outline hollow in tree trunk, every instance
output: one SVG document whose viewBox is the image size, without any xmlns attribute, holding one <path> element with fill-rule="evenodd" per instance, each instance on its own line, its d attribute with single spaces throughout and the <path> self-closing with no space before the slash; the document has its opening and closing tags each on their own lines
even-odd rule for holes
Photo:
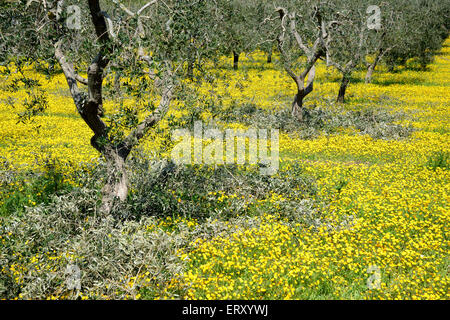
<svg viewBox="0 0 450 320">
<path fill-rule="evenodd" d="M 236 70 L 238 69 L 239 59 L 239 53 L 238 53 L 234 51 L 233 52 L 233 69 Z"/>
<path fill-rule="evenodd" d="M 347 87 L 350 81 L 350 79 L 348 75 L 344 75 L 342 79 L 338 95 L 337 100 L 337 102 L 342 103 L 346 102 L 345 101 L 345 95 Z"/>
</svg>

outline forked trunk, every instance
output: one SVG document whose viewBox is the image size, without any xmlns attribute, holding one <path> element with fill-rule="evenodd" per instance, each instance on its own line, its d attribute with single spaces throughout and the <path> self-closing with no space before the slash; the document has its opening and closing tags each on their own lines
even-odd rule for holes
<svg viewBox="0 0 450 320">
<path fill-rule="evenodd" d="M 345 95 L 347 87 L 350 81 L 349 77 L 346 75 L 344 75 L 342 79 L 338 95 L 337 100 L 337 102 L 342 103 L 346 102 L 345 101 Z"/>
<path fill-rule="evenodd" d="M 239 53 L 238 53 L 234 51 L 233 52 L 233 69 L 236 70 L 238 69 L 239 59 Z"/>
<path fill-rule="evenodd" d="M 128 179 L 125 168 L 125 159 L 115 150 L 109 150 L 105 152 L 105 156 L 107 163 L 107 180 L 102 190 L 102 200 L 101 211 L 105 213 L 110 213 L 113 207 L 115 200 L 125 201 L 128 193 Z"/>
</svg>

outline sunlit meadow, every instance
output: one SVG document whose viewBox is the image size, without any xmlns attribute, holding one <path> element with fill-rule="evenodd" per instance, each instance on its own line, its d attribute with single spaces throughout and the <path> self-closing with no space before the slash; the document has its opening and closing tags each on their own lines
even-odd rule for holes
<svg viewBox="0 0 450 320">
<path fill-rule="evenodd" d="M 137 272 L 128 270 L 120 280 L 93 282 L 85 287 L 81 280 L 80 298 L 233 299 L 450 299 L 448 270 L 449 198 L 450 108 L 450 40 L 446 41 L 441 52 L 426 72 L 403 68 L 391 74 L 381 67 L 375 74 L 373 84 L 364 84 L 364 70 L 356 72 L 348 90 L 348 102 L 342 106 L 333 102 L 339 86 L 339 74 L 319 63 L 315 91 L 305 100 L 308 108 L 320 108 L 334 113 L 375 111 L 393 115 L 393 124 L 410 130 L 403 137 L 386 134 L 385 122 L 372 124 L 381 137 L 376 137 L 351 124 L 317 132 L 306 138 L 294 130 L 280 133 L 280 178 L 299 170 L 314 186 L 314 192 L 307 196 L 275 189 L 261 196 L 236 184 L 235 189 L 211 190 L 201 199 L 187 199 L 180 190 L 170 190 L 173 202 L 193 201 L 194 206 L 207 201 L 214 212 L 209 219 L 177 212 L 143 218 L 133 226 L 107 226 L 112 230 L 103 237 L 107 240 L 125 234 L 129 236 L 122 246 L 132 246 L 133 241 L 173 241 L 158 253 L 170 255 L 171 268 L 168 272 L 143 263 Z M 74 173 L 92 168 L 100 156 L 90 145 L 91 131 L 78 115 L 61 74 L 49 80 L 37 72 L 29 71 L 33 78 L 39 79 L 48 97 L 49 106 L 44 115 L 36 117 L 32 123 L 17 123 L 22 101 L 26 98 L 25 88 L 11 93 L 6 87 L 14 77 L 2 78 L 0 95 L 0 158 L 3 170 L 22 172 L 44 169 L 51 162 L 62 175 L 61 183 L 75 186 Z M 204 96 L 210 95 L 219 110 L 230 112 L 237 106 L 248 104 L 273 112 L 288 108 L 294 94 L 294 84 L 280 68 L 266 63 L 264 54 L 255 53 L 242 58 L 240 71 L 231 70 L 231 59 L 223 59 L 216 71 L 217 82 L 197 88 Z M 12 245 L 21 237 L 11 225 L 10 213 L 3 213 L 0 228 L 0 248 L 14 247 L 16 259 L 0 260 L 1 274 L 19 298 L 32 298 L 37 289 L 29 287 L 36 277 L 46 278 L 53 285 L 40 291 L 47 299 L 74 298 L 73 292 L 65 288 L 64 278 L 49 274 L 63 270 L 69 262 L 78 264 L 87 277 L 97 270 L 82 261 L 87 258 L 72 245 L 43 248 L 27 255 L 26 248 Z M 170 146 L 162 148 L 170 130 L 167 118 L 179 119 L 178 125 L 190 126 L 189 117 L 192 110 L 175 100 L 166 118 L 141 146 L 151 155 L 164 158 L 170 154 Z M 244 118 L 231 121 L 216 116 L 211 108 L 203 108 L 197 118 L 221 127 L 246 128 L 253 125 Z M 29 188 L 26 180 L 2 182 L 1 199 L 3 206 L 12 193 Z M 33 196 L 22 205 L 32 208 L 42 205 Z M 86 230 L 94 225 L 83 215 Z M 226 216 L 219 215 L 224 208 L 231 208 Z M 114 108 L 114 101 L 108 101 L 105 108 Z M 111 253 L 111 264 L 118 263 Z M 197 175 L 206 174 L 199 169 Z"/>
</svg>

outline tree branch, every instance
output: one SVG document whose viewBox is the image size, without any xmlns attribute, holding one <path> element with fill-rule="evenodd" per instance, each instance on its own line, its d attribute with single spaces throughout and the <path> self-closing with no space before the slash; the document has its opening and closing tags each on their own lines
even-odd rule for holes
<svg viewBox="0 0 450 320">
<path fill-rule="evenodd" d="M 308 79 L 306 87 L 304 93 L 305 96 L 312 92 L 313 88 L 313 84 L 314 82 L 316 69 L 314 65 L 313 65 L 310 70 L 308 74 Z"/>
<path fill-rule="evenodd" d="M 311 56 L 311 50 L 304 44 L 302 39 L 299 33 L 297 32 L 296 27 L 296 23 L 295 18 L 296 14 L 295 13 L 291 13 L 293 14 L 289 15 L 290 23 L 290 30 L 300 48 L 303 50 L 308 57 Z"/>
<path fill-rule="evenodd" d="M 119 147 L 119 151 L 123 157 L 126 157 L 134 146 L 136 146 L 139 142 L 153 126 L 157 124 L 164 116 L 167 112 L 170 104 L 175 86 L 173 80 L 173 76 L 171 72 L 168 72 L 165 77 L 164 81 L 165 85 L 158 107 L 137 126 L 124 140 Z"/>
<path fill-rule="evenodd" d="M 68 86 L 77 109 L 80 114 L 84 113 L 83 112 L 84 102 L 83 96 L 78 87 L 77 82 L 77 76 L 72 65 L 68 62 L 61 48 L 61 39 L 54 44 L 55 49 L 54 54 L 65 76 Z"/>
</svg>

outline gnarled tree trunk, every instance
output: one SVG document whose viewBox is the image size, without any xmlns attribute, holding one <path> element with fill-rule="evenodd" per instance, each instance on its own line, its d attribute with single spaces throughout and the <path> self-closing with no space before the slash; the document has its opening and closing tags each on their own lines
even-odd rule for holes
<svg viewBox="0 0 450 320">
<path fill-rule="evenodd" d="M 303 74 L 295 79 L 297 86 L 297 93 L 294 98 L 291 114 L 300 121 L 304 121 L 304 115 L 306 114 L 306 110 L 303 106 L 303 101 L 305 97 L 313 91 L 313 87 L 315 76 L 316 69 L 314 65 L 312 65 L 307 74 L 308 79 L 306 86 L 304 85 L 305 77 Z"/>
<path fill-rule="evenodd" d="M 160 78 L 160 85 L 163 89 L 159 104 L 154 111 L 138 124 L 120 143 L 115 144 L 108 138 L 108 125 L 102 120 L 103 114 L 103 85 L 104 71 L 110 61 L 114 48 L 110 41 L 116 37 L 112 29 L 108 30 L 107 18 L 111 27 L 112 22 L 105 12 L 101 10 L 99 0 L 88 0 L 91 17 L 99 47 L 98 53 L 89 65 L 87 72 L 88 78 L 86 79 L 76 73 L 75 69 L 63 52 L 62 39 L 54 42 L 55 56 L 59 63 L 64 74 L 74 102 L 79 114 L 95 135 L 91 138 L 91 145 L 99 151 L 106 160 L 107 168 L 106 182 L 102 190 L 102 202 L 101 211 L 107 214 L 111 212 L 115 199 L 122 201 L 126 199 L 128 191 L 128 180 L 125 168 L 125 162 L 128 155 L 131 151 L 154 125 L 158 123 L 166 113 L 170 104 L 175 84 L 173 80 L 175 75 L 168 63 L 168 67 Z M 140 59 L 151 66 L 151 58 L 145 55 L 140 45 L 137 52 Z M 120 92 L 120 78 L 115 78 L 116 91 Z M 79 82 L 87 87 L 87 94 L 78 87 Z M 141 8 L 140 12 L 146 8 L 154 2 L 150 2 Z M 129 10 L 128 14 L 133 17 L 136 15 Z M 150 79 L 155 75 L 149 74 Z"/>
<path fill-rule="evenodd" d="M 233 69 L 236 70 L 238 69 L 239 59 L 239 53 L 238 53 L 234 51 L 233 52 Z"/>
<path fill-rule="evenodd" d="M 267 63 L 272 63 L 272 55 L 273 53 L 271 48 L 267 56 Z"/>
<path fill-rule="evenodd" d="M 376 63 L 371 63 L 373 64 L 370 64 L 367 70 L 367 72 L 365 78 L 365 83 L 367 84 L 372 82 L 372 76 L 376 66 Z"/>
<path fill-rule="evenodd" d="M 101 211 L 110 213 L 116 199 L 122 201 L 126 200 L 128 192 L 128 179 L 125 167 L 126 156 L 120 154 L 117 149 L 109 148 L 103 153 L 107 162 L 107 173 L 106 182 L 102 190 L 102 200 Z"/>
<path fill-rule="evenodd" d="M 306 95 L 305 94 L 304 90 L 302 89 L 303 90 L 298 90 L 297 94 L 295 95 L 294 100 L 292 104 L 291 115 L 300 121 L 303 121 L 303 112 L 304 114 L 303 105 L 303 100 Z"/>
<path fill-rule="evenodd" d="M 337 99 L 337 102 L 342 103 L 346 102 L 345 101 L 345 95 L 347 87 L 350 81 L 350 77 L 347 75 L 343 75 Z"/>
<path fill-rule="evenodd" d="M 188 61 L 187 77 L 190 79 L 193 79 L 194 71 L 194 61 L 190 60 L 192 61 Z"/>
</svg>

